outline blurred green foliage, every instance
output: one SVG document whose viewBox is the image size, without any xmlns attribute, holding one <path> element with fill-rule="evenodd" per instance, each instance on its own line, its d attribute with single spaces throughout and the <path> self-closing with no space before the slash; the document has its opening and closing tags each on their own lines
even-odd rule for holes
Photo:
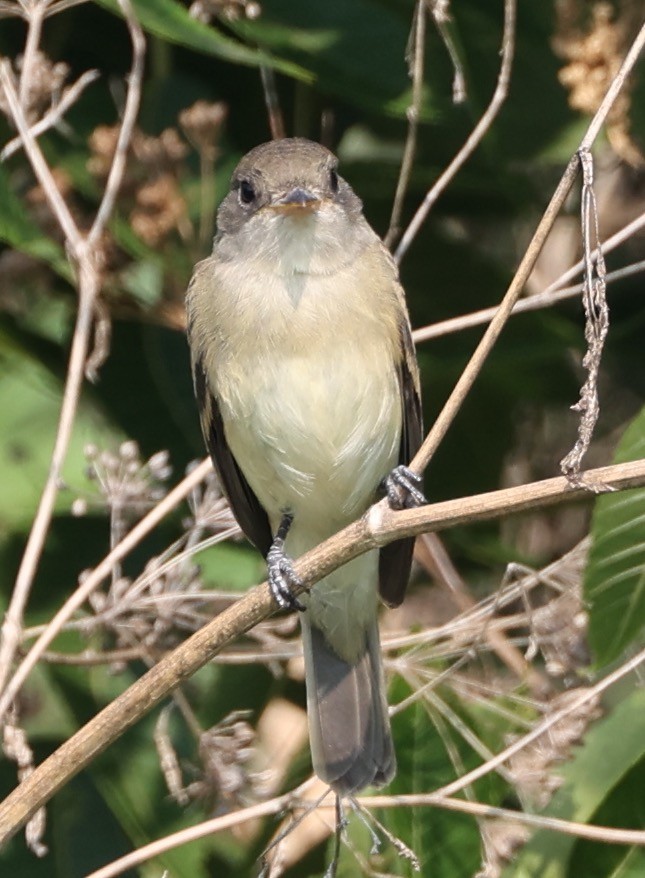
<svg viewBox="0 0 645 878">
<path fill-rule="evenodd" d="M 136 0 L 134 6 L 149 40 L 139 128 L 151 139 L 178 125 L 178 114 L 199 100 L 222 102 L 228 111 L 212 169 L 215 202 L 225 193 L 230 171 L 243 152 L 270 137 L 258 64 L 272 66 L 288 134 L 320 138 L 323 133 L 342 161 L 342 172 L 364 200 L 366 216 L 381 235 L 386 232 L 405 142 L 411 87 L 405 56 L 414 8 L 411 0 L 264 0 L 259 17 L 200 23 L 174 0 Z M 34 588 L 27 624 L 43 623 L 72 591 L 81 571 L 96 564 L 109 547 L 109 523 L 99 510 L 79 519 L 71 515 L 75 498 L 91 490 L 84 477 L 86 443 L 115 448 L 126 436 L 137 440 L 144 457 L 167 448 L 177 475 L 202 451 L 181 320 L 183 293 L 194 262 L 208 253 L 212 227 L 199 237 L 205 183 L 199 153 L 185 142 L 185 154 L 159 168 L 134 159 L 113 221 L 104 295 L 114 325 L 109 355 L 97 384 L 83 393 L 51 533 Z M 490 133 L 436 206 L 402 264 L 401 273 L 415 327 L 476 310 L 499 301 L 529 236 L 586 124 L 568 105 L 552 43 L 557 21 L 552 3 L 520 3 L 511 92 Z M 56 427 L 76 306 L 72 277 L 58 234 L 38 199 L 24 157 L 19 153 L 0 166 L 0 593 L 6 603 L 46 473 Z M 513 318 L 427 473 L 426 493 L 433 500 L 492 490 L 509 479 L 509 460 L 529 479 L 555 474 L 558 460 L 575 439 L 576 418 L 565 409 L 577 400 L 584 340 L 579 302 Z M 48 809 L 50 855 L 38 861 L 17 838 L 0 857 L 2 874 L 78 878 L 137 845 L 196 822 L 210 813 L 208 802 L 180 808 L 168 797 L 152 742 L 154 718 L 146 718 L 59 794 Z M 68 123 L 40 140 L 50 163 L 65 174 L 67 194 L 78 217 L 90 217 L 102 192 L 102 177 L 91 170 L 93 132 L 118 121 L 130 56 L 127 32 L 114 0 L 77 6 L 44 22 L 43 46 L 52 59 L 70 65 L 70 79 L 93 67 L 102 74 L 67 115 Z M 464 68 L 468 100 L 457 106 L 451 100 L 453 69 L 443 41 L 429 23 L 419 143 L 404 210 L 406 221 L 478 120 L 496 85 L 502 21 L 500 0 L 466 0 L 452 7 L 448 31 Z M 595 669 L 600 672 L 643 639 L 643 491 L 599 500 L 594 518 L 592 560 L 586 581 Z M 565 785 L 552 805 L 553 813 L 574 819 L 643 826 L 642 806 L 629 808 L 642 781 L 644 713 L 637 697 L 627 690 L 567 770 Z M 46 665 L 33 676 L 22 713 L 39 761 L 145 669 L 136 662 L 115 677 L 108 670 Z M 642 281 L 637 277 L 610 288 L 613 321 L 605 355 L 598 445 L 606 456 L 644 399 Z M 416 705 L 394 719 L 399 766 L 393 792 L 431 791 L 481 760 L 441 710 Z M 584 533 L 577 518 L 562 528 L 550 512 L 539 519 L 552 536 L 537 549 L 497 523 L 459 529 L 445 536 L 457 565 L 479 595 L 493 591 L 509 561 L 545 564 Z M 471 817 L 422 808 L 384 811 L 379 817 L 421 860 L 421 874 L 441 878 L 471 877 L 482 859 L 478 827 Z M 188 686 L 200 723 L 208 728 L 232 710 L 247 709 L 254 719 L 277 694 L 304 704 L 303 689 L 257 665 L 206 667 Z M 258 858 L 274 827 L 268 824 L 250 841 L 223 834 L 172 851 L 131 875 L 195 878 L 255 875 Z M 642 855 L 619 847 L 597 848 L 538 834 L 508 876 L 643 875 Z M 420 346 L 426 423 L 433 422 L 481 333 L 470 329 Z M 198 559 L 209 587 L 238 591 L 262 577 L 262 562 L 248 546 L 236 543 L 209 550 Z M 527 717 L 470 703 L 443 686 L 437 691 L 463 726 L 496 752 Z M 167 198 L 186 212 L 155 241 L 136 232 L 141 189 L 167 171 L 175 188 Z M 128 558 L 124 573 L 134 576 L 182 532 L 178 513 Z M 0 54 L 15 58 L 24 47 L 25 23 L 6 17 L 0 29 Z M 475 796 L 492 804 L 516 804 L 512 788 L 495 777 L 476 785 Z M 387 874 L 412 875 L 412 864 L 384 841 L 374 863 Z M 331 853 L 323 844 L 288 873 L 296 878 L 323 874 Z M 643 454 L 645 422 L 642 413 L 625 436 L 617 460 Z M 645 136 L 643 64 L 634 85 L 633 136 Z M 176 721 L 172 739 L 186 764 L 194 757 L 190 734 Z M 350 840 L 365 859 L 372 843 L 364 826 L 351 819 Z M 357 859 L 344 850 L 338 872 L 342 878 L 361 874 Z M 6 761 L 0 767 L 2 793 L 15 786 L 15 767 Z M 64 634 L 55 647 L 72 651 L 87 644 L 75 634 Z M 635 258 L 628 244 L 609 257 L 610 269 Z M 581 785 L 612 752 L 591 794 Z M 309 767 L 304 753 L 289 780 L 301 780 Z M 395 703 L 410 692 L 398 679 L 391 694 Z M 607 584 L 606 564 L 616 567 L 616 588 Z M 0 143 L 13 135 L 0 118 Z M 617 749 L 628 726 L 630 747 Z M 621 536 L 608 547 L 608 535 L 617 528 Z"/>
</svg>

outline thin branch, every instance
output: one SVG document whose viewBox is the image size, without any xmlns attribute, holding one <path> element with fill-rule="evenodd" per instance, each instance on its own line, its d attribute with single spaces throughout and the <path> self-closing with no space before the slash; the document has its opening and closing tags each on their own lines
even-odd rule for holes
<svg viewBox="0 0 645 878">
<path fill-rule="evenodd" d="M 645 846 L 645 831 L 587 824 L 546 816 L 493 806 L 478 802 L 452 798 L 437 792 L 428 794 L 407 794 L 395 796 L 386 795 L 369 797 L 362 797 L 358 800 L 362 806 L 369 808 L 414 807 L 430 806 L 480 817 L 501 819 L 516 822 L 537 829 L 549 829 L 567 835 L 606 843 Z"/>
<path fill-rule="evenodd" d="M 0 698 L 0 717 L 3 716 L 36 664 L 74 612 L 81 607 L 88 597 L 112 571 L 113 565 L 122 560 L 159 522 L 194 490 L 212 469 L 211 460 L 205 460 L 151 510 L 100 563 L 87 577 L 50 621 L 19 666 Z"/>
<path fill-rule="evenodd" d="M 2 627 L 2 642 L 0 646 L 0 691 L 3 690 L 10 673 L 13 659 L 21 638 L 20 633 L 23 615 L 48 530 L 59 488 L 60 477 L 73 427 L 83 379 L 83 371 L 92 324 L 93 302 L 98 290 L 97 274 L 81 265 L 79 306 L 70 355 L 67 376 L 54 446 L 47 478 L 27 542 L 8 609 Z M 0 720 L 5 712 L 0 709 Z M 11 702 L 7 700 L 7 708 Z"/>
<path fill-rule="evenodd" d="M 597 699 L 597 697 L 617 682 L 640 667 L 645 661 L 645 648 L 630 659 L 613 672 L 593 686 L 588 688 L 577 698 L 572 700 L 564 707 L 549 716 L 528 733 L 491 759 L 454 781 L 437 790 L 435 795 L 450 796 L 468 786 L 497 768 L 568 716 L 574 713 L 586 704 Z"/>
<path fill-rule="evenodd" d="M 233 828 L 245 822 L 281 813 L 287 809 L 295 807 L 306 790 L 317 781 L 313 776 L 296 789 L 292 791 L 264 802 L 243 808 L 231 813 L 216 817 L 192 827 L 181 830 L 142 847 L 116 860 L 102 868 L 86 876 L 86 878 L 114 878 L 125 871 L 177 847 L 224 830 Z"/>
<path fill-rule="evenodd" d="M 13 73 L 9 61 L 5 59 L 0 62 L 0 81 L 3 86 L 8 106 L 14 123 L 24 144 L 25 151 L 40 185 L 44 192 L 51 210 L 62 230 L 68 245 L 76 256 L 82 241 L 82 237 L 56 184 L 51 171 L 32 133 L 19 101 L 14 82 Z"/>
<path fill-rule="evenodd" d="M 29 5 L 27 13 L 28 29 L 26 42 L 22 60 L 22 66 L 19 85 L 19 101 L 23 114 L 27 117 L 29 90 L 33 76 L 33 69 L 38 51 L 43 23 L 48 4 L 46 1 L 40 0 Z"/>
<path fill-rule="evenodd" d="M 4 690 L 1 700 L 0 721 L 20 687 L 14 680 L 5 688 L 15 653 L 20 641 L 20 629 L 23 615 L 43 549 L 53 512 L 63 466 L 72 432 L 83 380 L 84 368 L 87 360 L 96 302 L 100 284 L 96 256 L 96 243 L 112 210 L 124 170 L 125 153 L 139 106 L 145 44 L 141 30 L 133 15 L 129 0 L 119 0 L 126 18 L 133 46 L 133 61 L 124 117 L 104 196 L 89 235 L 85 238 L 78 229 L 52 175 L 40 148 L 31 131 L 17 97 L 8 62 L 1 63 L 0 74 L 9 106 L 32 166 L 44 190 L 50 206 L 64 233 L 73 258 L 77 264 L 79 303 L 59 421 L 48 474 L 23 555 L 11 599 L 2 628 L 2 641 L 0 645 L 0 691 Z"/>
<path fill-rule="evenodd" d="M 438 793 L 427 794 L 361 796 L 355 801 L 363 808 L 433 807 L 488 819 L 500 819 L 522 824 L 535 829 L 548 829 L 566 835 L 606 843 L 645 846 L 645 831 L 586 824 L 573 821 L 493 806 L 470 800 L 455 799 Z M 168 835 L 135 850 L 90 874 L 86 878 L 115 878 L 126 871 L 178 847 L 235 827 L 252 820 L 281 813 L 288 806 L 294 810 L 308 807 L 308 803 L 299 804 L 298 800 L 311 780 L 298 789 L 260 804 L 253 805 L 222 816 L 216 817 Z M 335 803 L 320 802 L 318 809 L 335 809 Z"/>
<path fill-rule="evenodd" d="M 602 251 L 606 255 L 627 240 L 633 235 L 645 227 L 645 212 L 637 217 L 611 236 L 606 241 L 602 242 Z M 543 293 L 548 293 L 558 289 L 565 283 L 570 280 L 582 271 L 585 266 L 585 260 L 581 259 L 548 286 Z M 597 247 L 591 254 L 591 260 L 598 259 L 599 251 Z"/>
<path fill-rule="evenodd" d="M 283 139 L 286 135 L 283 116 L 278 96 L 276 83 L 275 72 L 272 68 L 262 64 L 260 68 L 261 79 L 272 139 Z"/>
<path fill-rule="evenodd" d="M 437 30 L 452 63 L 454 73 L 453 78 L 452 99 L 456 105 L 466 100 L 466 87 L 463 69 L 454 40 L 448 29 L 448 24 L 451 20 L 448 10 L 450 0 L 424 0 L 435 23 Z"/>
<path fill-rule="evenodd" d="M 447 335 L 480 325 L 488 324 L 498 311 L 498 305 L 464 315 L 438 322 L 414 331 L 413 339 L 416 344 Z M 550 307 L 580 295 L 582 291 L 582 283 L 549 292 L 545 291 L 519 300 L 512 308 L 511 315 L 539 310 Z M 608 284 L 645 271 L 645 259 L 608 273 L 605 279 Z"/>
<path fill-rule="evenodd" d="M 396 262 L 400 262 L 420 229 L 433 205 L 477 147 L 491 126 L 507 96 L 515 44 L 515 29 L 516 7 L 515 0 L 504 0 L 504 22 L 502 40 L 502 59 L 496 87 L 491 102 L 463 146 L 426 195 L 407 228 L 394 254 Z"/>
<path fill-rule="evenodd" d="M 29 129 L 32 137 L 36 138 L 53 127 L 57 125 L 67 111 L 78 99 L 83 91 L 100 76 L 99 70 L 89 70 L 82 74 L 77 81 L 65 90 L 59 102 L 54 106 L 35 124 Z M 17 152 L 23 145 L 23 140 L 21 136 L 17 136 L 6 144 L 0 153 L 0 162 L 5 161 Z"/>
<path fill-rule="evenodd" d="M 15 833 L 38 808 L 112 742 L 235 638 L 246 632 L 276 610 L 269 588 L 264 584 L 253 589 L 158 663 L 63 744 L 0 804 L 0 845 Z M 293 589 L 296 595 L 348 561 L 369 550 L 403 537 L 464 523 L 485 520 L 560 502 L 589 497 L 589 487 L 607 491 L 645 485 L 645 458 L 637 461 L 587 471 L 583 476 L 583 486 L 573 486 L 563 477 L 409 510 L 391 511 L 383 500 L 371 508 L 366 515 L 299 559 L 294 567 L 303 584 Z M 95 572 L 94 578 L 107 576 L 110 568 L 106 558 Z M 447 795 L 453 789 L 442 790 Z"/>
<path fill-rule="evenodd" d="M 420 449 L 411 464 L 411 468 L 418 472 L 423 471 L 434 454 L 460 409 L 463 402 L 474 383 L 488 355 L 494 346 L 535 264 L 537 257 L 576 178 L 579 166 L 578 151 L 569 162 L 550 202 L 538 226 L 516 273 L 495 315 Z M 593 119 L 580 145 L 580 149 L 589 149 L 603 122 L 632 69 L 645 42 L 645 25 L 643 25 L 611 85 L 605 98 Z"/>
<path fill-rule="evenodd" d="M 131 140 L 140 104 L 146 46 L 143 33 L 129 0 L 118 0 L 127 25 L 132 45 L 133 56 L 131 69 L 129 74 L 126 101 L 118 139 L 105 187 L 105 191 L 95 219 L 87 238 L 87 247 L 89 251 L 96 246 L 113 211 L 115 202 L 123 179 L 128 148 Z"/>
<path fill-rule="evenodd" d="M 411 38 L 411 48 L 412 102 L 407 111 L 408 128 L 405 147 L 391 213 L 389 227 L 384 239 L 386 247 L 391 248 L 400 231 L 400 224 L 404 201 L 413 167 L 416 150 L 419 119 L 422 105 L 425 50 L 426 22 L 426 11 L 425 0 L 416 0 Z"/>
</svg>

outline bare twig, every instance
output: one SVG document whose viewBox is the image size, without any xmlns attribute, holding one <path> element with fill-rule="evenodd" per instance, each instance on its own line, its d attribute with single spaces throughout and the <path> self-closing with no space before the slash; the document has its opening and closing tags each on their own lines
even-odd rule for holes
<svg viewBox="0 0 645 878">
<path fill-rule="evenodd" d="M 538 829 L 549 829 L 567 835 L 613 844 L 645 846 L 645 831 L 604 826 L 593 825 L 493 806 L 477 802 L 451 798 L 440 792 L 426 794 L 414 794 L 395 796 L 382 795 L 358 799 L 363 806 L 371 808 L 414 807 L 430 806 L 486 818 L 496 818 L 516 822 Z"/>
<path fill-rule="evenodd" d="M 636 670 L 645 662 L 645 650 L 642 650 L 617 669 L 593 686 L 588 688 L 577 698 L 573 699 L 564 707 L 547 717 L 528 733 L 520 738 L 500 753 L 482 765 L 436 791 L 437 795 L 450 796 L 468 786 L 506 762 L 517 753 L 538 738 L 555 725 L 587 704 L 596 700 L 600 694 L 622 679 Z"/>
<path fill-rule="evenodd" d="M 611 236 L 606 241 L 602 242 L 602 251 L 606 255 L 645 227 L 645 213 L 642 213 Z M 585 264 L 585 259 L 583 258 L 576 263 L 548 286 L 543 293 L 549 293 L 553 291 L 558 290 L 568 281 L 584 270 Z M 599 254 L 596 248 L 591 254 L 591 259 L 595 260 Z"/>
<path fill-rule="evenodd" d="M 129 0 L 118 0 L 127 25 L 132 45 L 133 56 L 131 69 L 129 74 L 126 101 L 117 142 L 101 203 L 87 238 L 87 247 L 90 251 L 98 242 L 113 211 L 124 173 L 128 147 L 131 140 L 140 104 L 145 55 L 145 38 Z"/>
<path fill-rule="evenodd" d="M 110 575 L 114 564 L 121 560 L 172 510 L 200 483 L 211 470 L 210 460 L 205 460 L 155 506 L 96 567 L 70 597 L 63 607 L 55 614 L 16 671 L 0 698 L 0 717 L 9 706 L 44 652 L 58 634 L 65 623 L 106 577 Z"/>
<path fill-rule="evenodd" d="M 426 195 L 407 228 L 395 252 L 395 261 L 400 262 L 420 229 L 433 205 L 478 146 L 494 120 L 507 96 L 512 62 L 514 53 L 516 5 L 514 0 L 504 0 L 504 23 L 502 39 L 502 59 L 496 87 L 490 104 L 458 153 Z"/>
<path fill-rule="evenodd" d="M 12 115 L 35 173 L 46 195 L 49 204 L 65 235 L 70 253 L 77 267 L 79 303 L 58 427 L 48 474 L 20 566 L 11 599 L 2 628 L 2 642 L 0 646 L 0 691 L 4 690 L 0 712 L 0 719 L 18 690 L 14 685 L 4 689 L 20 639 L 20 629 L 23 615 L 49 527 L 60 480 L 60 475 L 69 444 L 82 384 L 84 367 L 87 359 L 96 300 L 99 292 L 99 271 L 96 245 L 114 205 L 124 170 L 125 154 L 139 106 L 145 44 L 142 31 L 133 13 L 129 0 L 119 0 L 131 37 L 133 48 L 133 61 L 124 116 L 117 147 L 101 204 L 87 239 L 81 234 L 54 180 L 53 176 L 28 124 L 22 107 L 19 102 L 8 61 L 0 66 L 0 77 Z M 28 42 L 31 38 L 31 20 Z"/>
<path fill-rule="evenodd" d="M 419 119 L 422 104 L 425 48 L 426 14 L 425 0 L 417 0 L 414 13 L 412 31 L 410 39 L 410 62 L 412 81 L 412 104 L 407 108 L 408 132 L 396 190 L 388 230 L 384 238 L 385 245 L 390 248 L 400 232 L 400 224 L 404 201 L 412 171 L 416 149 Z"/>
<path fill-rule="evenodd" d="M 466 88 L 463 70 L 453 38 L 447 26 L 451 20 L 448 10 L 451 0 L 424 0 L 431 14 L 438 32 L 452 63 L 454 72 L 453 79 L 453 102 L 457 104 L 462 103 L 466 98 Z"/>
<path fill-rule="evenodd" d="M 22 112 L 26 118 L 28 110 L 28 95 L 33 76 L 33 68 L 36 61 L 43 23 L 48 3 L 40 1 L 28 4 L 26 8 L 26 15 L 28 22 L 28 31 L 22 63 L 22 67 L 19 86 L 19 101 Z"/>
<path fill-rule="evenodd" d="M 499 309 L 495 306 L 432 324 L 414 331 L 413 338 L 415 344 L 457 332 L 480 325 L 489 323 Z M 512 315 L 529 312 L 552 306 L 580 295 L 582 291 L 582 284 L 578 284 L 550 292 L 546 291 L 518 300 L 511 311 Z M 607 284 L 641 273 L 645 271 L 645 259 L 608 273 L 605 278 Z"/>
<path fill-rule="evenodd" d="M 128 728 L 160 702 L 168 693 L 207 662 L 234 638 L 246 632 L 273 612 L 275 605 L 266 583 L 253 589 L 157 664 L 69 739 L 0 805 L 0 845 L 16 832 L 22 824 L 59 789 Z M 403 511 L 391 511 L 384 500 L 371 508 L 366 515 L 299 559 L 294 567 L 303 584 L 293 588 L 298 593 L 358 555 L 402 537 L 445 528 L 458 524 L 489 519 L 551 504 L 590 496 L 587 487 L 572 486 L 564 476 L 522 486 Z M 645 484 L 645 459 L 592 470 L 584 474 L 584 485 L 602 490 L 623 489 Z M 97 570 L 103 577 L 109 574 L 109 565 L 104 561 Z"/>
<path fill-rule="evenodd" d="M 645 846 L 645 831 L 593 825 L 493 806 L 470 800 L 456 799 L 440 792 L 424 794 L 362 796 L 355 801 L 363 808 L 432 807 L 471 815 L 480 818 L 508 820 L 537 829 L 548 829 L 563 834 L 610 844 Z M 307 808 L 309 803 L 298 804 L 299 799 L 310 780 L 298 789 L 263 803 L 240 809 L 232 813 L 217 817 L 171 834 L 139 848 L 90 874 L 86 878 L 113 878 L 170 850 L 261 817 L 272 816 L 287 808 Z M 318 808 L 328 810 L 336 807 L 334 801 L 318 803 Z"/>
<path fill-rule="evenodd" d="M 271 134 L 272 139 L 282 139 L 286 136 L 284 122 L 278 96 L 274 70 L 266 65 L 261 65 L 260 70 L 261 78 Z"/>
<path fill-rule="evenodd" d="M 311 778 L 294 790 L 262 803 L 257 804 L 211 819 L 200 824 L 174 833 L 136 850 L 90 874 L 85 878 L 114 878 L 125 871 L 181 845 L 192 842 L 209 835 L 232 828 L 250 820 L 282 813 L 285 809 L 296 807 L 302 796 L 312 784 L 316 783 L 316 778 Z"/>
<path fill-rule="evenodd" d="M 95 70 L 89 70 L 82 74 L 79 79 L 65 90 L 60 100 L 35 124 L 29 129 L 31 134 L 34 139 L 57 125 L 67 111 L 78 99 L 83 91 L 100 76 L 99 71 Z M 17 136 L 6 144 L 0 153 L 0 162 L 5 161 L 17 152 L 23 145 L 22 136 Z"/>
<path fill-rule="evenodd" d="M 569 162 L 550 202 L 538 226 L 516 273 L 495 315 L 416 456 L 411 465 L 412 469 L 420 472 L 427 466 L 454 419 L 500 334 L 526 282 L 544 243 L 577 175 L 579 165 L 578 152 Z M 645 25 L 643 25 L 591 123 L 578 149 L 589 150 L 605 118 L 631 71 L 645 43 Z"/>
</svg>

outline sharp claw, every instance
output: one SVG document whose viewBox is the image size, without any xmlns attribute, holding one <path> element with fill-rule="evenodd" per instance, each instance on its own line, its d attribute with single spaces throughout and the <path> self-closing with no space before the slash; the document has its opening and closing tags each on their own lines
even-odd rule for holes
<svg viewBox="0 0 645 878">
<path fill-rule="evenodd" d="M 278 538 L 274 542 L 267 556 L 268 580 L 270 589 L 276 603 L 283 609 L 296 609 L 303 612 L 306 608 L 298 598 L 292 594 L 291 586 L 301 586 L 302 582 L 293 569 L 292 562 L 285 553 L 283 547 L 283 540 Z"/>
<path fill-rule="evenodd" d="M 394 509 L 402 509 L 408 506 L 421 506 L 428 502 L 417 486 L 422 482 L 421 476 L 402 465 L 395 468 L 385 479 L 385 488 L 390 506 Z"/>
</svg>

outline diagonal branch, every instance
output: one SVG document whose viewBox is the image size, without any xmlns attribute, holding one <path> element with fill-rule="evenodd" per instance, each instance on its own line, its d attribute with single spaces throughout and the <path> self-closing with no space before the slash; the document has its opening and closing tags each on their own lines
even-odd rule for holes
<svg viewBox="0 0 645 878">
<path fill-rule="evenodd" d="M 402 237 L 394 255 L 396 262 L 400 263 L 425 220 L 432 207 L 463 165 L 474 152 L 493 122 L 507 96 L 515 44 L 515 32 L 516 4 L 515 0 L 504 0 L 504 22 L 502 40 L 502 59 L 495 90 L 488 107 L 460 150 L 428 192 Z"/>
<path fill-rule="evenodd" d="M 589 150 L 603 123 L 645 45 L 645 25 L 643 25 L 586 132 L 577 151 L 570 160 L 509 287 L 496 313 L 420 449 L 411 464 L 413 470 L 421 472 L 428 464 L 447 432 L 501 333 L 522 291 L 555 220 L 566 199 L 577 176 L 579 165 L 579 150 Z"/>
<path fill-rule="evenodd" d="M 0 845 L 9 838 L 68 781 L 180 684 L 210 660 L 230 641 L 246 632 L 276 610 L 266 583 L 253 589 L 158 663 L 61 746 L 0 804 Z M 383 500 L 371 508 L 366 515 L 299 559 L 294 569 L 305 585 L 294 589 L 294 593 L 300 592 L 348 561 L 370 549 L 384 545 L 396 539 L 545 506 L 589 497 L 589 487 L 601 492 L 645 485 L 645 459 L 587 471 L 581 475 L 581 485 L 572 486 L 564 476 L 522 486 L 402 511 L 391 511 Z"/>
</svg>

